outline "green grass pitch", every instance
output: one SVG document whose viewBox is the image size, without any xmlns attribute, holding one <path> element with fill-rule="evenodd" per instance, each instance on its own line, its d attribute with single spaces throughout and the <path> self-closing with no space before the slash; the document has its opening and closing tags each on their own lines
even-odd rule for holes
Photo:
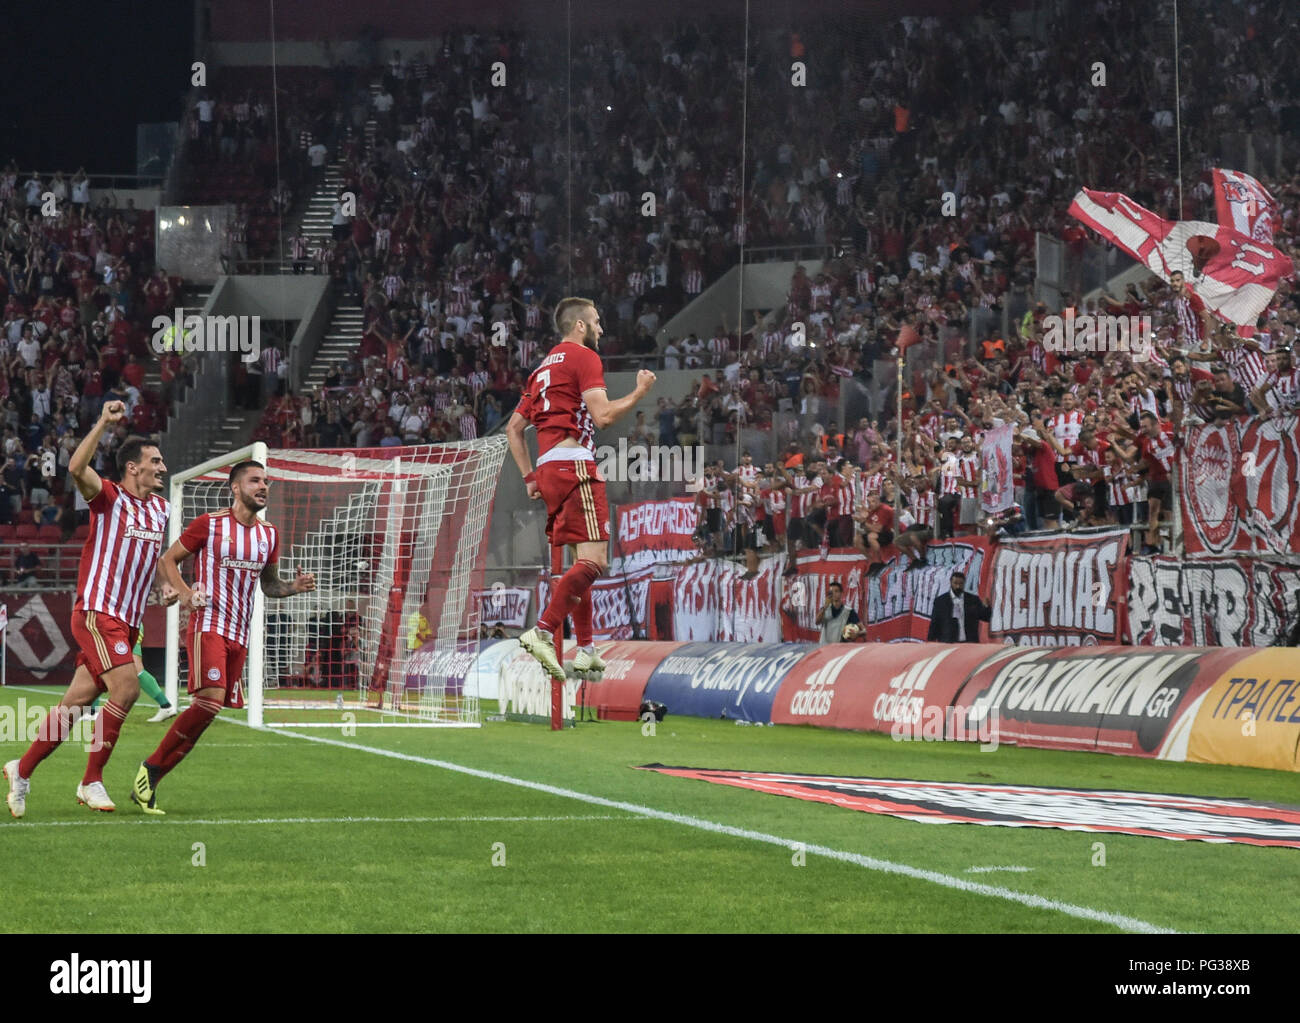
<svg viewBox="0 0 1300 1023">
<path fill-rule="evenodd" d="M 649 736 L 635 723 L 590 723 L 556 734 L 539 725 L 488 722 L 482 729 L 357 729 L 354 736 L 313 728 L 314 736 L 449 764 L 495 777 L 240 726 L 237 712 L 211 726 L 195 752 L 159 789 L 166 818 L 147 818 L 127 800 L 135 769 L 168 727 L 145 722 L 153 707 L 136 706 L 104 778 L 119 811 L 94 814 L 74 802 L 86 754 L 67 743 L 36 771 L 24 820 L 0 819 L 0 860 L 6 867 L 0 922 L 2 932 L 890 932 L 1115 932 L 1140 925 L 1179 931 L 1300 932 L 1300 901 L 1284 898 L 1300 865 L 1300 851 L 1041 829 L 922 824 L 629 769 L 645 763 L 959 781 L 1010 782 L 1237 797 L 1287 804 L 1300 802 L 1294 774 L 1004 747 L 984 754 L 973 744 L 895 743 L 888 736 L 785 727 L 757 728 L 671 715 Z M 782 839 L 782 844 L 644 815 L 637 806 Z M 0 689 L 0 705 L 55 702 L 57 691 Z M 605 799 L 588 801 L 514 783 L 509 778 Z M 24 742 L 0 742 L 4 761 L 20 755 Z M 846 863 L 817 848 L 870 858 Z M 928 879 L 880 866 L 934 872 Z M 1006 866 L 1030 868 L 1025 872 L 971 871 Z"/>
</svg>

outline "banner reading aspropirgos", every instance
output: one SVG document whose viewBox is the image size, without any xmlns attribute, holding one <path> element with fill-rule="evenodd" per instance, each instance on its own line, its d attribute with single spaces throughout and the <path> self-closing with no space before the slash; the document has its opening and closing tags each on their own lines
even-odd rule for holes
<svg viewBox="0 0 1300 1023">
<path fill-rule="evenodd" d="M 994 554 L 986 600 L 993 613 L 988 627 L 991 641 L 1026 646 L 1073 646 L 1123 642 L 1123 601 L 1128 583 L 1124 554 L 1128 531 L 1117 529 L 1094 534 L 1005 539 Z"/>
</svg>

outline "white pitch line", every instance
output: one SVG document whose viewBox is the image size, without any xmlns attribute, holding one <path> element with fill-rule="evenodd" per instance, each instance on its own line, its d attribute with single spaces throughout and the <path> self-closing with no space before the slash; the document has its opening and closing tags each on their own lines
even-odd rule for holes
<svg viewBox="0 0 1300 1023">
<path fill-rule="evenodd" d="M 641 822 L 647 818 L 636 816 L 603 815 L 541 816 L 377 817 L 314 817 L 235 819 L 231 818 L 193 819 L 174 817 L 166 820 L 155 817 L 133 818 L 109 818 L 105 815 L 92 819 L 61 821 L 37 821 L 11 825 L 12 830 L 40 827 L 75 827 L 84 826 L 103 827 L 141 825 L 163 826 L 170 825 L 220 826 L 229 825 L 306 825 L 329 824 L 418 824 L 441 823 L 511 823 L 601 821 L 622 820 Z M 0 834 L 4 834 L 7 826 L 0 826 Z"/>
<path fill-rule="evenodd" d="M 374 755 L 435 767 L 470 776 L 515 786 L 716 833 L 782 847 L 802 849 L 806 853 L 857 865 L 869 870 L 903 876 L 974 894 L 1007 900 L 1032 908 L 1053 911 L 1081 919 L 1104 923 L 1125 931 L 1153 934 L 1179 933 L 1136 918 L 1059 901 L 1033 894 L 975 882 L 934 871 L 805 842 L 603 797 L 440 760 L 303 733 L 277 730 L 276 735 L 294 737 L 306 741 L 369 753 Z M 245 721 L 217 718 L 249 727 Z"/>
</svg>

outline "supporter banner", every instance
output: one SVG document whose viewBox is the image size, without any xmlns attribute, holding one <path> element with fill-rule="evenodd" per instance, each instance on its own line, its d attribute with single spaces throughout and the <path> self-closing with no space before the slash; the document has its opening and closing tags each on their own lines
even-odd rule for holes
<svg viewBox="0 0 1300 1023">
<path fill-rule="evenodd" d="M 1243 552 L 1279 555 L 1300 553 L 1300 418 L 1288 416 L 1269 420 L 1242 417 L 1225 423 L 1204 425 L 1187 430 L 1184 454 L 1178 461 L 1185 552 L 1191 557 Z"/>
<path fill-rule="evenodd" d="M 459 697 L 465 690 L 467 677 L 473 673 L 473 667 L 480 654 L 480 643 L 476 640 L 456 647 L 440 647 L 431 641 L 409 655 L 406 665 L 405 688 L 423 690 L 434 680 L 440 680 L 447 695 Z"/>
<path fill-rule="evenodd" d="M 1183 650 L 1162 652 L 1136 652 L 1131 648 L 1113 647 L 1084 650 L 1007 648 L 995 652 L 968 679 L 955 700 L 956 717 L 972 729 L 983 729 L 988 719 L 995 741 L 1035 747 L 1084 750 L 1177 760 L 1186 759 L 1187 745 L 1198 709 L 1198 700 L 1222 674 L 1243 657 L 1240 651 Z"/>
<path fill-rule="evenodd" d="M 1136 645 L 1189 646 L 1264 647 L 1282 643 L 1297 621 L 1296 599 L 1300 589 L 1300 566 L 1271 563 L 1250 558 L 1184 561 L 1170 557 L 1142 558 L 1130 558 L 1126 640 Z"/>
<path fill-rule="evenodd" d="M 606 720 L 632 721 L 636 719 L 650 675 L 662 661 L 682 648 L 683 644 L 675 642 L 654 642 L 634 641 L 609 643 L 598 648 L 598 652 L 607 666 L 600 681 L 587 683 L 579 689 L 578 703 L 594 709 L 598 718 Z"/>
<path fill-rule="evenodd" d="M 960 823 L 993 826 L 1044 828 L 1262 846 L 1300 848 L 1300 811 L 1267 803 L 1164 794 L 998 784 L 980 784 L 781 773 L 646 764 L 638 768 L 680 778 L 702 781 L 932 824 Z"/>
<path fill-rule="evenodd" d="M 1221 318 L 1253 332 L 1257 319 L 1277 290 L 1279 282 L 1295 272 L 1291 259 L 1266 241 L 1256 241 L 1232 228 L 1201 221 L 1166 221 L 1121 193 L 1081 189 L 1068 209 L 1071 215 L 1128 253 L 1167 283 L 1172 272 L 1181 271 L 1187 274 L 1187 281 L 1208 307 Z M 1195 277 L 1189 242 L 1202 238 L 1208 259 Z"/>
<path fill-rule="evenodd" d="M 980 499 L 982 512 L 990 515 L 1009 510 L 1014 502 L 1014 493 L 1012 471 L 1012 453 L 1013 427 L 1008 424 L 996 428 L 985 433 L 981 445 L 981 478 Z"/>
<path fill-rule="evenodd" d="M 949 589 L 952 571 L 960 570 L 966 573 L 968 591 L 979 595 L 985 603 L 991 603 L 989 584 L 992 544 L 988 537 L 972 537 L 930 542 L 927 548 L 927 567 L 911 569 L 911 559 L 899 553 L 886 562 L 882 573 L 865 577 L 866 615 L 859 612 L 866 624 L 866 641 L 871 642 L 924 642 L 927 638 L 934 598 Z M 981 624 L 982 638 L 987 638 L 987 625 Z"/>
<path fill-rule="evenodd" d="M 772 722 L 779 724 L 810 724 L 833 728 L 887 732 L 907 731 L 909 735 L 938 720 L 940 737 L 944 735 L 947 711 L 967 677 L 989 657 L 989 647 L 977 645 L 880 645 L 834 644 L 814 649 L 794 665 L 779 689 L 772 706 Z"/>
<path fill-rule="evenodd" d="M 1229 764 L 1293 771 L 1300 770 L 1300 657 L 1294 650 L 1259 650 L 1237 660 L 1202 697 L 1193 725 L 1185 759 L 1192 761 Z"/>
<path fill-rule="evenodd" d="M 644 692 L 644 698 L 664 703 L 669 713 L 711 718 L 723 718 L 764 723 L 770 722 L 773 700 L 782 682 L 792 667 L 810 648 L 803 644 L 736 644 L 692 643 L 683 646 L 662 660 L 650 676 Z"/>
<path fill-rule="evenodd" d="M 644 636 L 649 590 L 653 570 L 648 569 L 634 575 L 618 577 L 601 577 L 591 586 L 593 638 L 600 641 L 631 639 Z"/>
<path fill-rule="evenodd" d="M 617 506 L 617 529 L 614 539 L 614 549 L 621 571 L 632 572 L 657 564 L 689 560 L 698 553 L 693 540 L 698 514 L 693 497 L 682 497 L 659 501 L 649 501 Z"/>
<path fill-rule="evenodd" d="M 869 561 L 860 554 L 833 551 L 822 557 L 817 550 L 801 553 L 797 560 L 798 575 L 784 579 L 781 601 L 782 637 L 788 641 L 818 642 L 822 633 L 815 617 L 828 600 L 828 589 L 831 582 L 842 583 L 844 603 L 857 611 L 860 620 L 865 623 L 863 582 Z"/>
<path fill-rule="evenodd" d="M 647 635 L 650 640 L 670 641 L 676 639 L 674 623 L 674 597 L 675 579 L 652 579 L 649 590 L 647 614 Z"/>
<path fill-rule="evenodd" d="M 649 594 L 653 571 L 647 569 L 630 576 L 601 576 L 591 587 L 592 607 L 593 641 L 603 641 L 646 636 L 646 619 L 649 607 Z M 537 584 L 537 604 L 539 617 L 547 605 L 550 593 L 550 578 L 543 574 Z"/>
<path fill-rule="evenodd" d="M 1054 536 L 1004 539 L 994 552 L 986 600 L 993 609 L 988 631 L 990 640 L 1019 645 L 1072 646 L 1122 642 L 1123 637 L 1121 608 L 1128 582 L 1123 557 L 1128 531 L 1117 529 L 1089 535 L 1059 534 Z"/>
<path fill-rule="evenodd" d="M 515 587 L 495 586 L 487 589 L 476 590 L 475 595 L 479 602 L 480 612 L 480 623 L 491 626 L 499 624 L 508 628 L 523 629 L 526 624 L 531 596 L 530 590 L 525 587 Z"/>
<path fill-rule="evenodd" d="M 1217 222 L 1251 238 L 1272 244 L 1274 236 L 1274 228 L 1277 218 L 1277 204 L 1273 196 L 1253 176 L 1238 171 L 1220 168 L 1212 168 Z"/>
<path fill-rule="evenodd" d="M 673 581 L 673 638 L 680 641 L 722 641 L 752 643 L 772 643 L 781 640 L 781 625 L 778 613 L 778 597 L 785 561 L 784 555 L 760 560 L 759 575 L 753 579 L 744 579 L 745 569 L 742 565 L 714 558 L 687 565 L 678 570 Z"/>
<path fill-rule="evenodd" d="M 7 605 L 9 621 L 6 630 L 7 652 L 7 685 L 52 684 L 66 685 L 71 682 L 78 648 L 69 628 L 74 597 L 71 592 L 36 592 L 15 590 L 0 593 L 0 604 Z M 161 605 L 146 606 L 143 628 L 143 645 L 152 648 L 166 646 L 166 614 Z"/>
</svg>

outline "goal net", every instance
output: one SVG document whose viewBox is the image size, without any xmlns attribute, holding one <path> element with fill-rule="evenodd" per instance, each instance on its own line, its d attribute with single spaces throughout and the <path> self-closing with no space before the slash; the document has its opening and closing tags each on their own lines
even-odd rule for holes
<svg viewBox="0 0 1300 1023">
<path fill-rule="evenodd" d="M 487 523 L 508 442 L 500 436 L 453 444 L 354 450 L 282 450 L 255 444 L 177 474 L 171 481 L 171 541 L 197 516 L 230 507 L 229 469 L 248 458 L 266 464 L 272 487 L 264 518 L 280 530 L 279 576 L 286 581 L 303 571 L 315 575 L 316 590 L 275 600 L 256 593 L 244 680 L 249 723 L 260 727 L 433 726 L 474 727 L 481 723 L 477 687 L 465 675 L 478 650 L 480 606 L 470 595 L 482 587 Z M 189 677 L 179 607 L 168 613 L 167 685 Z"/>
</svg>

